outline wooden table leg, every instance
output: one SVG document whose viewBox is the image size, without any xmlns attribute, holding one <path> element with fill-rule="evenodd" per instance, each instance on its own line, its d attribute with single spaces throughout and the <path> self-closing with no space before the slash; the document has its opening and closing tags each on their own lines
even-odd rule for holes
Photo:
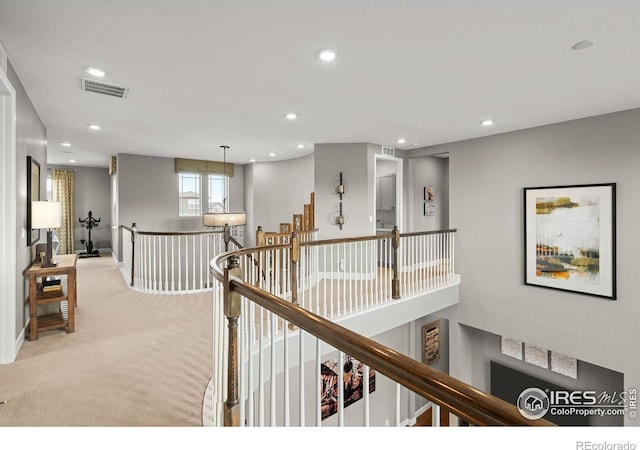
<svg viewBox="0 0 640 450">
<path fill-rule="evenodd" d="M 68 279 L 67 277 L 68 285 L 68 322 L 67 333 L 73 333 L 75 330 L 75 308 L 77 304 L 76 283 L 76 273 L 75 268 L 68 273 Z"/>
<path fill-rule="evenodd" d="M 29 301 L 30 315 L 29 338 L 30 341 L 37 340 L 38 338 L 37 315 L 37 284 L 35 275 L 29 275 Z"/>
</svg>

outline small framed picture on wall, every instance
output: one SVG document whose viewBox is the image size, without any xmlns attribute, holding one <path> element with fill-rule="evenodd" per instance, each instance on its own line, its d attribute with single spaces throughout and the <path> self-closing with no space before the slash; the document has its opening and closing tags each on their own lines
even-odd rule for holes
<svg viewBox="0 0 640 450">
<path fill-rule="evenodd" d="M 424 187 L 424 201 L 426 201 L 433 202 L 435 199 L 435 191 L 433 187 Z"/>
<path fill-rule="evenodd" d="M 431 216 L 435 215 L 435 207 L 434 203 L 426 202 L 424 204 L 424 216 Z"/>
</svg>

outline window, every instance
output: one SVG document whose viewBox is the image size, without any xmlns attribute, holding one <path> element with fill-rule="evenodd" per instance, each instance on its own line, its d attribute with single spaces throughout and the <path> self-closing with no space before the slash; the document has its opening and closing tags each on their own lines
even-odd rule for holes
<svg viewBox="0 0 640 450">
<path fill-rule="evenodd" d="M 46 179 L 46 199 L 47 201 L 51 201 L 52 187 L 52 179 L 50 174 L 49 174 Z"/>
<path fill-rule="evenodd" d="M 197 216 L 201 215 L 200 198 L 200 194 L 201 176 L 197 174 L 187 173 L 179 173 L 179 216 Z"/>
<path fill-rule="evenodd" d="M 228 211 L 228 199 L 226 194 L 228 191 L 228 177 L 221 175 L 208 175 L 208 212 L 223 212 Z"/>
</svg>

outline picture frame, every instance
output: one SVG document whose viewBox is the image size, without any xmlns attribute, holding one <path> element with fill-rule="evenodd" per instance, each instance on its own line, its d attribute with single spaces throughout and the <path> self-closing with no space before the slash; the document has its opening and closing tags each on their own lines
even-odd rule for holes
<svg viewBox="0 0 640 450">
<path fill-rule="evenodd" d="M 321 387 L 320 397 L 321 411 L 321 420 L 324 420 L 338 412 L 338 382 L 343 382 L 343 407 L 345 408 L 365 397 L 364 396 L 365 386 L 368 386 L 369 393 L 373 393 L 376 389 L 376 372 L 373 368 L 369 368 L 368 373 L 368 380 L 365 380 L 364 363 L 344 353 L 343 358 L 343 367 L 339 367 L 338 358 L 333 358 L 326 361 L 320 365 Z"/>
<path fill-rule="evenodd" d="M 430 364 L 436 361 L 440 358 L 440 320 L 436 320 L 422 326 L 422 346 L 423 344 L 422 357 L 423 363 Z"/>
<path fill-rule="evenodd" d="M 40 201 L 40 165 L 37 160 L 30 156 L 27 156 L 27 212 L 26 216 L 27 242 L 27 246 L 30 247 L 37 243 L 40 239 L 40 229 L 32 229 L 32 214 L 31 201 Z"/>
<path fill-rule="evenodd" d="M 578 293 L 616 300 L 616 183 L 523 188 L 524 202 L 524 284 Z"/>
<path fill-rule="evenodd" d="M 423 215 L 426 216 L 431 216 L 435 215 L 435 207 L 434 203 L 426 202 L 424 202 L 424 208 Z"/>
<path fill-rule="evenodd" d="M 545 369 L 549 369 L 549 350 L 531 344 L 525 343 L 524 350 L 524 361 L 528 363 Z"/>
<path fill-rule="evenodd" d="M 430 202 L 435 201 L 435 189 L 432 187 L 426 186 L 428 187 L 424 187 L 424 201 L 428 201 Z"/>
</svg>

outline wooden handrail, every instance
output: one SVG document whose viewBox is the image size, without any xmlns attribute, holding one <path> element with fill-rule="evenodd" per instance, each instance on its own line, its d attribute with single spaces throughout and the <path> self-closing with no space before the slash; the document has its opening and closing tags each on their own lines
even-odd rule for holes
<svg viewBox="0 0 640 450">
<path fill-rule="evenodd" d="M 290 326 L 297 327 L 359 360 L 410 390 L 447 409 L 468 423 L 476 425 L 508 425 L 549 426 L 554 425 L 545 420 L 532 421 L 521 415 L 515 406 L 479 390 L 465 383 L 415 360 L 300 307 L 296 304 L 280 298 L 248 283 L 220 268 L 228 258 L 235 258 L 239 255 L 263 250 L 256 248 L 227 253 L 216 258 L 211 267 L 213 276 L 227 287 L 228 291 L 238 293 L 289 322 Z M 289 245 L 278 245 L 268 249 L 289 247 Z"/>
<path fill-rule="evenodd" d="M 376 235 L 357 237 L 332 239 L 318 240 L 314 241 L 302 242 L 299 245 L 308 247 L 325 245 L 329 245 L 347 243 L 361 242 L 393 238 L 393 232 L 383 233 Z M 449 229 L 445 230 L 427 231 L 405 233 L 400 233 L 399 237 L 408 237 L 428 235 L 432 235 L 457 232 L 457 229 Z"/>
<path fill-rule="evenodd" d="M 225 232 L 222 230 L 208 230 L 204 231 L 189 231 L 167 232 L 140 231 L 137 231 L 137 234 L 144 235 L 159 236 L 157 235 L 164 236 L 172 236 L 193 235 L 216 234 L 222 234 Z"/>
<path fill-rule="evenodd" d="M 409 237 L 418 236 L 429 235 L 445 233 L 450 233 L 457 232 L 457 229 L 446 229 L 446 230 L 424 231 L 405 233 L 400 233 L 400 237 Z"/>
<path fill-rule="evenodd" d="M 229 288 L 236 292 L 323 341 L 359 360 L 412 391 L 447 409 L 470 424 L 479 425 L 505 425 L 552 426 L 547 420 L 532 421 L 521 415 L 515 406 L 481 391 L 465 383 L 378 343 L 319 316 L 232 276 L 228 281 Z M 225 280 L 221 273 L 217 273 L 215 278 Z"/>
</svg>

